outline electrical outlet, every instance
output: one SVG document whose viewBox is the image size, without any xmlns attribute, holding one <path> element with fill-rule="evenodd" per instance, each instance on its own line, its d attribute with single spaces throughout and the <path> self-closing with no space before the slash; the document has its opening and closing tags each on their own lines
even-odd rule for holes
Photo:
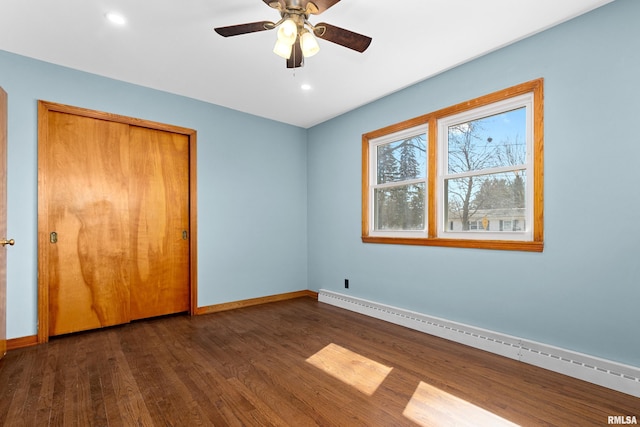
<svg viewBox="0 0 640 427">
<path fill-rule="evenodd" d="M 345 289 L 348 289 L 349 287 L 349 280 L 347 279 L 344 280 L 344 285 Z"/>
</svg>

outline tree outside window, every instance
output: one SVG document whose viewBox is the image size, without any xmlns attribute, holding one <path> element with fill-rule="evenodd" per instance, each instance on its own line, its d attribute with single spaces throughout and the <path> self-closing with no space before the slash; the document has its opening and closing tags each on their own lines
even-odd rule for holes
<svg viewBox="0 0 640 427">
<path fill-rule="evenodd" d="M 382 231 L 425 230 L 426 160 L 426 133 L 420 133 L 395 140 L 393 137 L 391 142 L 387 142 L 388 137 L 375 144 L 376 184 L 373 188 L 374 194 L 374 230 Z"/>
<path fill-rule="evenodd" d="M 504 219 L 505 216 L 523 220 L 526 213 L 525 184 L 527 165 L 527 107 L 521 107 L 510 111 L 446 126 L 446 142 L 447 171 L 444 182 L 445 192 L 445 210 L 444 223 L 460 224 L 453 230 L 464 231 L 474 230 L 485 231 L 514 231 L 512 230 L 492 230 L 488 227 L 470 227 L 469 224 Z"/>
</svg>

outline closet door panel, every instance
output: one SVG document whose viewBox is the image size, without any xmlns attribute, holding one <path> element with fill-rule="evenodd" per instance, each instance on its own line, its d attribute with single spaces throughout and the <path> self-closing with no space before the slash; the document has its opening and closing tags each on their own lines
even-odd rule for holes
<svg viewBox="0 0 640 427">
<path fill-rule="evenodd" d="M 48 128 L 46 200 L 48 214 L 49 242 L 45 242 L 49 263 L 49 335 L 56 335 L 129 322 L 130 238 L 128 203 L 129 162 L 128 143 L 130 126 L 71 114 L 49 111 Z"/>
<path fill-rule="evenodd" d="M 189 306 L 189 140 L 187 136 L 164 131 L 132 126 L 130 130 L 130 151 L 132 178 L 129 189 L 130 221 L 130 233 L 132 253 L 131 300 L 131 320 L 188 311 Z"/>
</svg>

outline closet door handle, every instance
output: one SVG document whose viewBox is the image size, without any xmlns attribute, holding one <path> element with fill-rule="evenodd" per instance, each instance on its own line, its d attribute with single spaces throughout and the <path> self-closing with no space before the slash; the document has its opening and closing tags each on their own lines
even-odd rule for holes
<svg viewBox="0 0 640 427">
<path fill-rule="evenodd" d="M 50 243 L 57 243 L 58 239 L 57 233 L 55 232 L 51 232 L 50 235 Z"/>
<path fill-rule="evenodd" d="M 182 235 L 183 240 L 188 240 L 188 232 L 185 230 L 183 230 Z"/>
</svg>

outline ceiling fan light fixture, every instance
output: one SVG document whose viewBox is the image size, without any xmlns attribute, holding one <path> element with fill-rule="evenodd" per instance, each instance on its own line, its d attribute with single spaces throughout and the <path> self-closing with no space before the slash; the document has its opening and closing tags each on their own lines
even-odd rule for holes
<svg viewBox="0 0 640 427">
<path fill-rule="evenodd" d="M 282 40 L 278 39 L 274 47 L 273 52 L 279 56 L 285 59 L 289 59 L 291 55 L 292 49 L 292 45 L 282 41 Z"/>
<path fill-rule="evenodd" d="M 286 59 L 286 67 L 295 69 L 304 65 L 304 59 L 312 56 L 318 53 L 320 49 L 317 38 L 363 53 L 372 41 L 371 37 L 325 23 L 314 25 L 308 21 L 310 15 L 318 15 L 342 0 L 262 0 L 270 7 L 277 10 L 281 16 L 277 22 L 265 21 L 260 21 L 214 28 L 215 32 L 224 37 L 235 36 L 269 30 L 276 30 L 277 41 L 273 49 L 274 53 Z"/>
<path fill-rule="evenodd" d="M 277 36 L 279 41 L 291 45 L 296 41 L 297 35 L 297 24 L 290 18 L 288 18 L 280 25 L 278 31 Z"/>
<path fill-rule="evenodd" d="M 305 58 L 311 57 L 319 52 L 320 48 L 318 43 L 316 39 L 310 32 L 305 30 L 301 36 L 300 40 L 301 48 L 303 54 Z"/>
</svg>

